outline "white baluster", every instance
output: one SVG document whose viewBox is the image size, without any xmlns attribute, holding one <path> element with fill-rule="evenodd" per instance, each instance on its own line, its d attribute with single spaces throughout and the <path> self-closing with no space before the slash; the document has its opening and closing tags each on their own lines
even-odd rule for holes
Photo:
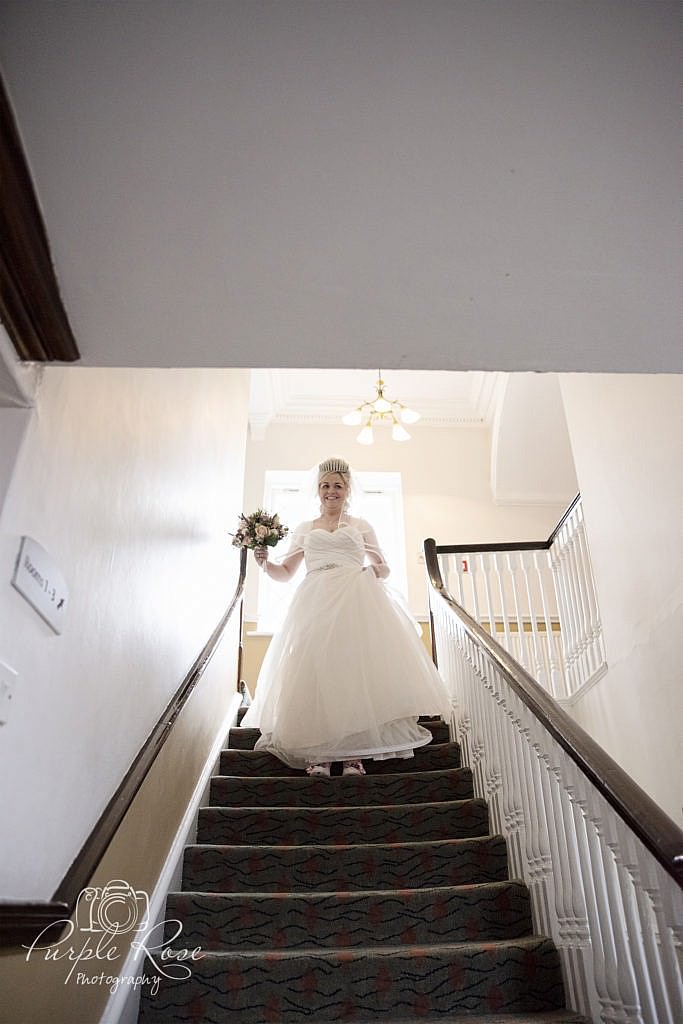
<svg viewBox="0 0 683 1024">
<path fill-rule="evenodd" d="M 571 598 L 575 627 L 576 644 L 574 653 L 576 670 L 575 681 L 575 689 L 579 688 L 589 677 L 586 667 L 587 663 L 587 651 L 589 644 L 589 626 L 587 616 L 583 606 L 583 589 L 582 584 L 583 570 L 576 556 L 576 537 L 569 534 L 569 527 L 567 524 L 563 529 L 566 539 L 564 550 L 566 562 L 565 566 Z"/>
<path fill-rule="evenodd" d="M 570 695 L 578 688 L 575 665 L 578 646 L 578 641 L 576 637 L 576 627 L 573 613 L 568 579 L 565 572 L 566 561 L 564 557 L 563 535 L 562 531 L 556 540 L 551 553 L 551 561 L 555 582 L 558 601 L 558 610 L 563 641 L 565 670 L 568 691 Z"/>
<path fill-rule="evenodd" d="M 479 650 L 475 649 L 471 652 L 476 656 L 477 668 L 476 672 L 477 678 L 471 680 L 469 692 L 469 696 L 473 726 L 476 730 L 476 740 L 474 748 L 474 754 L 478 779 L 477 792 L 480 797 L 486 799 L 488 786 L 487 769 L 487 749 L 485 739 L 485 731 L 487 727 L 487 721 L 486 708 L 484 702 L 484 688 L 482 684 L 484 677 L 484 667 Z"/>
<path fill-rule="evenodd" d="M 517 623 L 517 631 L 519 646 L 519 661 L 529 672 L 533 671 L 524 625 L 524 618 L 520 598 L 520 590 L 518 578 L 520 570 L 521 552 L 511 552 L 507 555 L 511 580 L 515 615 Z"/>
<path fill-rule="evenodd" d="M 669 1000 L 671 1011 L 671 1022 L 677 1024 L 683 1019 L 683 990 L 681 982 L 681 959 L 683 952 L 683 894 L 680 888 L 674 888 L 664 872 L 652 858 L 643 856 L 640 861 L 640 872 L 644 891 L 651 902 L 654 920 L 656 924 L 655 931 L 660 969 L 659 973 Z"/>
<path fill-rule="evenodd" d="M 566 761 L 566 754 L 557 743 L 548 743 L 545 758 L 548 770 L 544 782 L 550 794 L 545 807 L 553 807 L 552 816 L 548 821 L 548 832 L 553 863 L 553 879 L 555 887 L 555 903 L 557 915 L 556 942 L 564 963 L 569 1005 L 590 1019 L 597 1019 L 598 1007 L 594 996 L 595 986 L 586 907 L 574 822 L 570 799 L 562 781 L 561 764 Z"/>
<path fill-rule="evenodd" d="M 491 697 L 491 685 L 489 677 L 482 692 L 482 698 L 485 702 L 486 726 L 484 740 L 486 748 L 487 772 L 487 798 L 489 802 L 490 831 L 495 834 L 504 834 L 505 816 L 503 810 L 503 797 L 502 746 L 500 742 L 499 731 L 500 726 Z"/>
<path fill-rule="evenodd" d="M 561 638 L 563 670 L 567 693 L 571 693 L 571 682 L 569 677 L 568 652 L 570 642 L 568 633 L 569 627 L 567 619 L 566 603 L 563 582 L 561 576 L 561 566 L 559 554 L 559 546 L 557 539 L 549 551 L 549 560 L 554 584 Z"/>
<path fill-rule="evenodd" d="M 533 598 L 531 588 L 529 572 L 528 559 L 526 553 L 522 555 L 521 562 L 523 572 L 530 619 L 533 650 L 533 665 L 530 672 L 547 690 L 548 686 L 547 682 L 544 678 L 544 669 L 543 660 L 541 654 L 539 634 Z"/>
<path fill-rule="evenodd" d="M 588 546 L 582 509 L 580 505 L 576 508 L 577 524 L 577 532 L 578 553 L 581 565 L 581 571 L 585 589 L 589 620 L 589 641 L 592 652 L 591 675 L 596 672 L 605 664 L 605 656 L 602 629 L 591 561 Z"/>
<path fill-rule="evenodd" d="M 468 574 L 470 582 L 471 598 L 467 609 L 470 615 L 479 623 L 481 623 L 481 618 L 479 596 L 479 566 L 476 555 L 469 555 L 468 567 L 469 571 Z"/>
<path fill-rule="evenodd" d="M 640 872 L 635 855 L 635 845 L 628 841 L 631 837 L 615 817 L 606 816 L 604 826 L 608 845 L 617 866 L 625 923 L 625 936 L 628 941 L 636 982 L 636 988 L 643 1018 L 649 1024 L 664 1024 L 668 1020 L 673 1021 L 664 1003 L 655 993 L 656 975 L 650 972 L 649 965 L 651 958 L 647 948 L 654 930 L 651 907 L 644 920 L 642 914 L 643 907 L 638 898 L 638 889 L 641 885 Z"/>
<path fill-rule="evenodd" d="M 488 630 L 491 636 L 496 640 L 496 620 L 495 611 L 492 599 L 491 578 L 491 558 L 488 552 L 478 554 L 478 559 L 482 574 L 483 579 L 486 610 L 489 626 Z"/>
<path fill-rule="evenodd" d="M 531 731 L 533 719 L 525 705 L 515 696 L 514 700 L 518 707 L 520 726 L 521 753 L 526 783 L 522 795 L 528 840 L 530 881 L 538 929 L 542 933 L 550 933 L 551 901 L 549 892 L 550 886 L 551 862 L 546 827 L 546 817 L 542 803 L 543 791 L 541 780 L 541 769 L 537 751 Z"/>
<path fill-rule="evenodd" d="M 514 655 L 514 649 L 512 639 L 510 624 L 510 620 L 507 609 L 507 604 L 505 580 L 505 560 L 497 553 L 492 553 L 492 561 L 494 572 L 498 587 L 498 595 L 502 619 L 503 631 L 503 640 L 497 634 L 496 637 L 510 653 Z"/>
<path fill-rule="evenodd" d="M 462 559 L 458 553 L 449 554 L 450 566 L 456 585 L 456 592 L 453 596 L 462 607 L 467 607 L 466 600 L 463 577 L 463 563 Z"/>
<path fill-rule="evenodd" d="M 505 833 L 508 846 L 511 876 L 522 878 L 526 876 L 526 850 L 525 822 L 522 796 L 526 782 L 520 771 L 520 765 L 517 748 L 518 740 L 517 727 L 514 721 L 509 704 L 510 693 L 508 687 L 502 684 L 500 675 L 496 670 L 492 670 L 491 675 L 493 684 L 492 691 L 493 707 L 497 738 L 501 751 L 501 761 L 505 768 L 503 775 L 503 804 L 505 819 Z"/>
<path fill-rule="evenodd" d="M 585 581 L 585 572 L 581 562 L 579 544 L 574 522 L 572 518 L 565 526 L 567 533 L 568 541 L 567 545 L 568 555 L 572 569 L 572 578 L 575 594 L 577 622 L 577 632 L 580 638 L 578 659 L 580 663 L 579 679 L 581 685 L 588 680 L 591 674 L 590 663 L 591 631 L 590 619 L 586 596 Z"/>
<path fill-rule="evenodd" d="M 555 697 L 564 696 L 566 691 L 563 671 L 557 660 L 553 635 L 552 618 L 549 608 L 549 599 L 544 571 L 549 568 L 549 558 L 547 552 L 534 551 L 532 559 L 538 581 L 545 632 L 547 661 L 548 659 L 548 690 Z"/>
<path fill-rule="evenodd" d="M 568 769 L 574 777 L 574 799 L 584 819 L 585 838 L 583 870 L 590 883 L 593 907 L 592 920 L 589 900 L 589 915 L 593 948 L 596 954 L 596 966 L 595 975 L 602 1020 L 607 1024 L 642 1023 L 642 1018 L 638 1011 L 632 967 L 621 937 L 624 926 L 619 900 L 609 864 L 603 856 L 600 829 L 601 823 L 596 794 L 592 793 L 571 764 Z"/>
</svg>

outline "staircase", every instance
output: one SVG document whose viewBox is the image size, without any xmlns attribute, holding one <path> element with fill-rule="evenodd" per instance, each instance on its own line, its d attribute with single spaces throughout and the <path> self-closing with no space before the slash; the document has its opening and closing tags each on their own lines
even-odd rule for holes
<svg viewBox="0 0 683 1024">
<path fill-rule="evenodd" d="M 528 892 L 523 882 L 508 879 L 504 838 L 488 834 L 487 804 L 473 795 L 470 769 L 460 767 L 459 752 L 442 721 L 424 721 L 434 740 L 408 761 L 366 762 L 367 777 L 310 778 L 253 748 L 259 731 L 234 728 L 212 785 L 210 806 L 200 809 L 197 844 L 186 849 L 182 892 L 169 894 L 165 917 L 183 922 L 178 944 L 190 950 L 200 945 L 205 956 L 191 965 L 191 978 L 182 982 L 165 979 L 155 997 L 144 987 L 139 1024 L 304 1024 L 341 1024 L 484 1021 L 488 1024 L 585 1024 L 584 1017 L 566 1010 L 558 954 L 551 940 L 533 933 Z"/>
</svg>

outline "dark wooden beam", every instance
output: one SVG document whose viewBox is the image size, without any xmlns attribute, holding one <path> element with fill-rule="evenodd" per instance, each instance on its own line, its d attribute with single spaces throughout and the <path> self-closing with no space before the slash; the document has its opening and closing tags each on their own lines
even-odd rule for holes
<svg viewBox="0 0 683 1024">
<path fill-rule="evenodd" d="M 56 361 L 73 362 L 81 357 L 63 305 L 49 247 L 48 238 L 15 119 L 3 81 L 0 76 L 0 317 L 21 360 L 43 362 Z"/>
</svg>

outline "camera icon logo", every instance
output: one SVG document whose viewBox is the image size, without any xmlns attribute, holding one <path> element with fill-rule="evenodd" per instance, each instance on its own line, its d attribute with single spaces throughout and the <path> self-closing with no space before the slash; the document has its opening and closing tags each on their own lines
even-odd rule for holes
<svg viewBox="0 0 683 1024">
<path fill-rule="evenodd" d="M 76 923 L 80 931 L 94 933 L 123 934 L 147 927 L 149 919 L 149 903 L 148 894 L 142 890 L 135 890 L 128 882 L 121 880 L 112 880 L 102 887 L 86 887 L 79 895 L 76 911 Z"/>
</svg>

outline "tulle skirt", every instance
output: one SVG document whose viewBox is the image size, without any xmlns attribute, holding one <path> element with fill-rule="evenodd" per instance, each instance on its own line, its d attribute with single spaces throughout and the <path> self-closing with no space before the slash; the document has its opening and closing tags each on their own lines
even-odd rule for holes
<svg viewBox="0 0 683 1024">
<path fill-rule="evenodd" d="M 450 705 L 447 690 L 415 630 L 415 623 L 372 572 L 356 565 L 309 572 L 297 590 L 281 630 L 273 637 L 259 676 L 255 698 L 241 725 L 260 728 L 262 735 L 255 748 L 269 751 L 295 769 L 321 761 L 412 756 L 414 749 L 429 742 L 432 735 L 416 721 L 420 715 L 441 715 L 448 720 Z"/>
</svg>

